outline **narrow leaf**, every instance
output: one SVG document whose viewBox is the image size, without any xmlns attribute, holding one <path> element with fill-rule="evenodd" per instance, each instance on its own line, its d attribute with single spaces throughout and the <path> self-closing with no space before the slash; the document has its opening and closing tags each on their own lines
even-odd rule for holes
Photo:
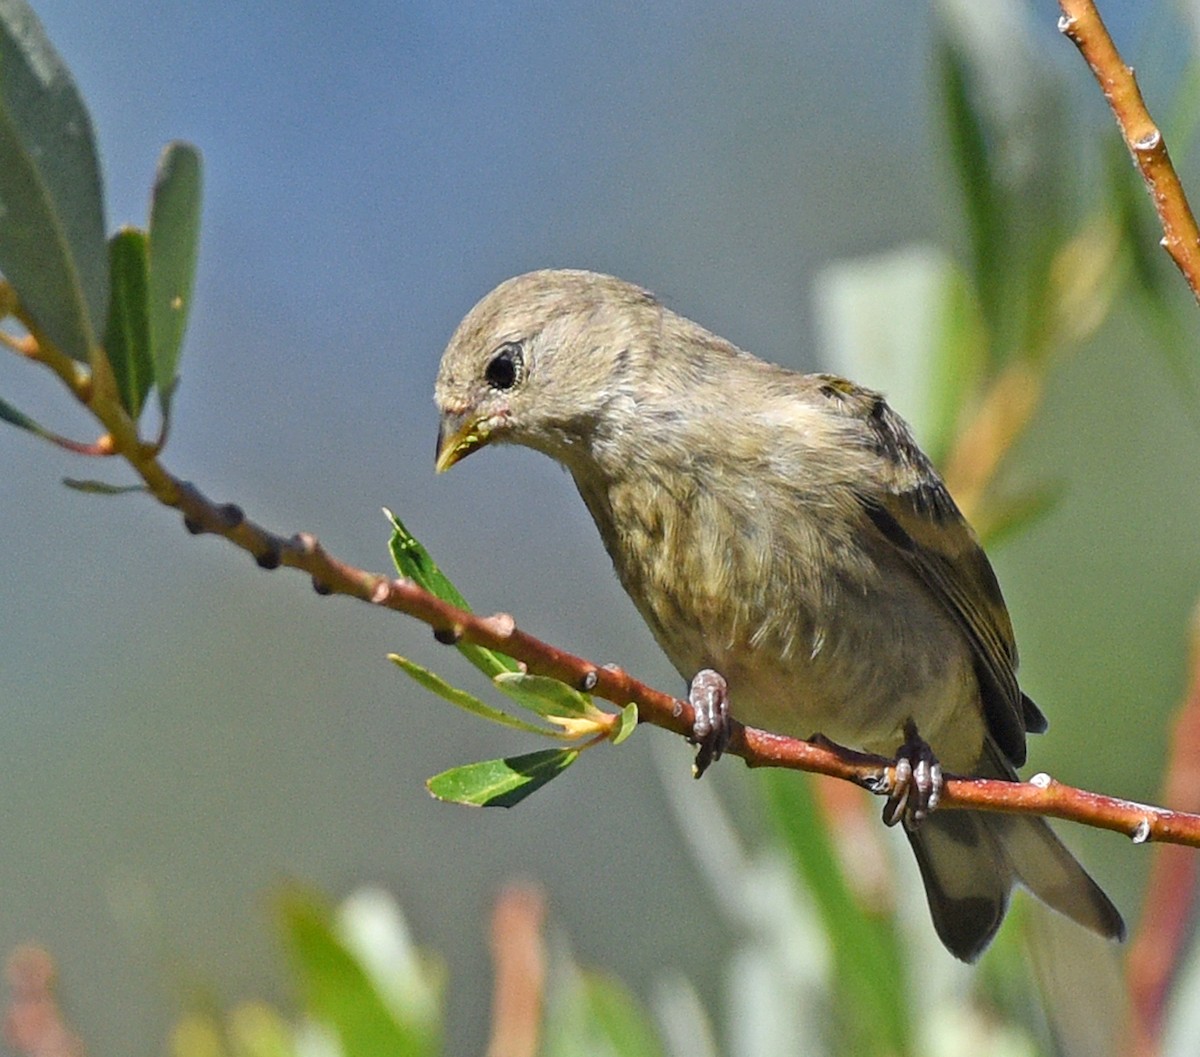
<svg viewBox="0 0 1200 1057">
<path fill-rule="evenodd" d="M 576 970 L 565 988 L 560 988 L 548 1013 L 544 1057 L 662 1057 L 666 1052 L 651 1019 L 637 999 L 618 981 L 603 974 Z"/>
<path fill-rule="evenodd" d="M 527 722 L 488 705 L 468 692 L 453 686 L 436 674 L 408 659 L 396 654 L 389 654 L 388 658 L 423 687 L 462 709 L 487 720 L 515 729 L 547 736 L 556 736 L 555 731 Z"/>
<path fill-rule="evenodd" d="M 110 239 L 111 301 L 105 340 L 105 347 L 116 382 L 122 405 L 135 421 L 140 414 L 147 394 L 154 380 L 154 367 L 151 357 L 149 322 L 147 311 L 147 238 L 144 232 L 133 228 L 125 228 Z"/>
<path fill-rule="evenodd" d="M 855 1045 L 847 1044 L 846 1052 L 909 1054 L 911 1033 L 903 958 L 898 938 L 888 919 L 865 911 L 848 885 L 839 862 L 824 818 L 818 809 L 808 777 L 780 771 L 763 775 L 776 829 L 813 896 L 834 951 L 839 1004 L 844 1029 L 852 1034 Z"/>
<path fill-rule="evenodd" d="M 121 486 L 97 480 L 63 478 L 62 482 L 65 486 L 74 490 L 90 494 L 109 495 L 114 496 L 147 491 L 146 486 L 140 484 Z"/>
<path fill-rule="evenodd" d="M 412 580 L 420 587 L 457 608 L 470 612 L 471 608 L 458 590 L 435 563 L 425 548 L 406 528 L 395 514 L 385 508 L 384 512 L 394 528 L 389 545 L 393 560 L 400 575 Z M 518 671 L 520 666 L 515 660 L 502 653 L 469 643 L 457 643 L 456 647 L 463 656 L 490 679 L 500 673 Z"/>
<path fill-rule="evenodd" d="M 965 278 L 946 255 L 931 247 L 911 246 L 884 254 L 830 265 L 819 274 L 815 290 L 825 363 L 836 372 L 886 393 L 892 406 L 910 422 L 925 449 L 937 460 L 953 441 L 957 415 L 980 376 L 986 345 Z"/>
<path fill-rule="evenodd" d="M 638 712 L 636 704 L 632 702 L 620 708 L 618 724 L 610 736 L 610 741 L 615 745 L 619 744 L 625 740 L 632 734 L 638 723 Z"/>
<path fill-rule="evenodd" d="M 22 0 L 0 0 L 0 270 L 14 287 L 38 329 L 64 353 L 86 363 L 98 349 L 109 301 L 108 252 L 104 232 L 102 189 L 90 118 L 68 71 L 53 48 L 29 5 Z"/>
<path fill-rule="evenodd" d="M 152 199 L 149 233 L 149 325 L 156 380 L 164 421 L 169 418 L 171 398 L 178 380 L 178 367 L 193 294 L 200 225 L 202 186 L 200 153 L 189 144 L 174 141 L 165 148 L 160 158 Z"/>
<path fill-rule="evenodd" d="M 558 680 L 547 677 L 518 672 L 504 672 L 493 677 L 494 684 L 502 691 L 523 707 L 540 715 L 554 716 L 585 717 L 601 713 L 588 696 Z"/>
<path fill-rule="evenodd" d="M 438 799 L 473 806 L 512 807 L 557 776 L 574 762 L 580 751 L 575 749 L 550 749 L 507 758 L 480 762 L 453 768 L 431 778 L 426 783 L 430 793 Z"/>
<path fill-rule="evenodd" d="M 308 1013 L 334 1030 L 341 1043 L 341 1053 L 366 1057 L 397 1055 L 404 1057 L 431 1057 L 440 1052 L 439 1026 L 423 1020 L 403 1021 L 374 985 L 370 975 L 334 929 L 332 913 L 315 899 L 294 892 L 281 905 L 281 919 L 292 956 L 299 972 Z"/>
<path fill-rule="evenodd" d="M 0 420 L 29 431 L 41 437 L 48 437 L 48 432 L 36 422 L 5 401 L 0 400 Z"/>
</svg>

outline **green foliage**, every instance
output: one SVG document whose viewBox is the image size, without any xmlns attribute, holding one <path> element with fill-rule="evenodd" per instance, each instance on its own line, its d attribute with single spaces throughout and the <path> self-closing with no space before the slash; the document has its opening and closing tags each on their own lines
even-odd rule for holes
<svg viewBox="0 0 1200 1057">
<path fill-rule="evenodd" d="M 48 360 L 58 353 L 86 365 L 101 379 L 111 372 L 121 410 L 136 423 L 151 389 L 157 387 L 165 436 L 192 294 L 197 257 L 201 194 L 200 155 L 190 144 L 172 143 L 163 151 L 153 191 L 148 232 L 127 226 L 107 241 L 104 234 L 103 193 L 90 118 L 69 74 L 24 0 L 0 0 L 0 269 L 14 298 L 5 300 L 3 315 L 14 314 L 38 339 L 37 357 Z M 79 448 L 44 429 L 9 404 L 0 401 L 0 419 L 55 442 Z"/>
<path fill-rule="evenodd" d="M 148 270 L 148 240 L 144 232 L 127 227 L 110 239 L 110 260 L 112 281 L 111 298 L 105 346 L 117 385 L 122 404 L 135 419 L 139 415 L 154 378 L 149 321 L 147 312 Z"/>
<path fill-rule="evenodd" d="M 335 910 L 314 894 L 289 891 L 279 902 L 279 925 L 291 962 L 299 1006 L 292 1017 L 259 1002 L 239 1003 L 224 1018 L 210 1011 L 191 1011 L 180 1018 L 172 1035 L 172 1057 L 307 1057 L 318 1052 L 328 1057 L 439 1057 L 444 1054 L 443 970 L 438 963 L 413 947 L 401 912 L 389 896 L 375 889 L 357 892 Z M 613 978 L 578 967 L 561 948 L 554 955 L 544 1017 L 544 1057 L 662 1057 L 665 1052 L 650 1018 L 635 998 Z"/>
<path fill-rule="evenodd" d="M 450 769 L 428 780 L 427 787 L 432 794 L 439 799 L 472 806 L 512 807 L 560 774 L 578 758 L 579 749 L 548 749 L 502 759 L 483 761 Z"/>
<path fill-rule="evenodd" d="M 913 1052 L 906 973 L 907 967 L 894 921 L 886 915 L 868 912 L 850 886 L 839 863 L 832 837 L 813 797 L 809 780 L 780 771 L 764 774 L 764 786 L 776 834 L 786 848 L 797 871 L 811 892 L 826 932 L 832 938 L 840 1037 L 854 1040 L 852 1052 L 907 1054 Z"/>
<path fill-rule="evenodd" d="M 188 143 L 174 142 L 165 148 L 160 158 L 152 195 L 149 228 L 149 283 L 146 302 L 154 370 L 153 377 L 158 388 L 161 411 L 164 421 L 169 419 L 171 399 L 178 381 L 178 366 L 192 298 L 198 253 L 201 194 L 201 164 L 199 152 Z"/>
<path fill-rule="evenodd" d="M 491 706 L 408 659 L 392 653 L 388 658 L 422 687 L 475 716 L 513 729 L 577 743 L 572 747 L 546 750 L 458 766 L 430 778 L 426 785 L 436 798 L 466 805 L 512 807 L 574 764 L 583 750 L 605 740 L 618 744 L 627 738 L 637 724 L 636 706 L 627 706 L 615 715 L 597 707 L 591 697 L 560 681 L 527 673 L 510 656 L 460 639 L 456 648 L 502 692 L 520 707 L 550 724 L 530 723 Z M 439 598 L 466 612 L 472 611 L 463 596 L 433 560 L 428 551 L 391 511 L 384 511 L 393 527 L 389 548 L 399 573 Z"/>
<path fill-rule="evenodd" d="M 87 364 L 97 354 L 109 300 L 108 252 L 104 235 L 102 187 L 90 118 L 70 75 L 28 4 L 20 0 L 0 0 L 0 171 L 0 269 L 17 292 L 34 325 L 71 358 Z"/>
</svg>

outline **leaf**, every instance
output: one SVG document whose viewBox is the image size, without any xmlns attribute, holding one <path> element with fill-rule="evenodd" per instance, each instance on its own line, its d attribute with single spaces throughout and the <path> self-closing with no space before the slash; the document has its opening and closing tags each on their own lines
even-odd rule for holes
<svg viewBox="0 0 1200 1057">
<path fill-rule="evenodd" d="M 178 380 L 178 366 L 192 300 L 198 251 L 202 190 L 201 160 L 199 152 L 190 143 L 174 142 L 167 145 L 160 157 L 152 198 L 149 231 L 149 328 L 155 375 L 164 422 L 169 419 L 171 399 Z"/>
<path fill-rule="evenodd" d="M 475 696 L 448 683 L 436 674 L 408 659 L 393 653 L 387 657 L 422 686 L 463 710 L 493 722 L 515 729 L 547 736 L 558 736 L 555 731 L 527 722 L 486 704 Z"/>
<path fill-rule="evenodd" d="M 353 1057 L 433 1057 L 440 1052 L 440 1026 L 422 1018 L 402 1019 L 380 993 L 366 968 L 334 929 L 331 911 L 313 897 L 293 892 L 281 902 L 280 915 L 288 945 L 300 977 L 308 1013 L 334 1030 L 341 1042 L 342 1052 Z"/>
<path fill-rule="evenodd" d="M 393 512 L 385 508 L 384 513 L 393 526 L 393 533 L 389 545 L 393 560 L 400 575 L 411 579 L 426 591 L 460 609 L 470 612 L 471 608 L 463 596 L 435 563 L 427 550 L 408 530 Z"/>
<path fill-rule="evenodd" d="M 104 230 L 102 188 L 90 118 L 68 71 L 53 48 L 29 5 L 22 0 L 0 0 L 0 270 L 14 287 L 37 328 L 66 355 L 85 363 L 100 349 L 98 339 L 105 322 L 109 298 L 109 260 Z"/>
<path fill-rule="evenodd" d="M 239 1005 L 229 1015 L 228 1031 L 236 1057 L 292 1057 L 296 1052 L 290 1027 L 276 1011 L 258 1001 Z"/>
<path fill-rule="evenodd" d="M 958 412 L 980 379 L 987 345 L 965 278 L 945 253 L 930 247 L 912 246 L 884 254 L 830 265 L 818 275 L 815 292 L 825 363 L 835 372 L 884 392 L 892 405 L 913 426 L 923 446 L 936 461 L 953 442 Z"/>
<path fill-rule="evenodd" d="M 121 486 L 101 481 L 85 479 L 63 478 L 62 483 L 67 487 L 83 493 L 114 496 L 147 491 L 146 485 L 137 484 Z"/>
<path fill-rule="evenodd" d="M 650 1019 L 634 996 L 618 981 L 602 974 L 577 970 L 570 974 L 570 981 L 549 1010 L 544 1057 L 662 1057 L 665 1051 Z"/>
<path fill-rule="evenodd" d="M 425 548 L 406 528 L 394 513 L 385 508 L 384 513 L 394 527 L 389 547 L 398 572 L 435 596 L 464 611 L 471 612 L 471 608 L 462 595 L 436 564 Z M 519 671 L 519 664 L 505 654 L 480 646 L 459 642 L 456 647 L 463 656 L 490 679 L 501 673 Z"/>
<path fill-rule="evenodd" d="M 49 436 L 48 432 L 36 422 L 5 401 L 0 400 L 0 420 L 31 432 L 44 438 Z"/>
<path fill-rule="evenodd" d="M 594 705 L 589 697 L 563 682 L 552 678 L 520 672 L 502 672 L 493 677 L 493 683 L 502 691 L 523 707 L 542 716 L 556 716 L 585 717 L 604 714 Z"/>
<path fill-rule="evenodd" d="M 209 1015 L 198 1013 L 190 1013 L 181 1018 L 173 1028 L 170 1040 L 170 1050 L 172 1057 L 227 1057 L 227 1051 L 223 1042 L 219 1026 L 215 1019 Z"/>
<path fill-rule="evenodd" d="M 1074 203 L 1064 200 L 1066 151 L 1045 149 L 1047 143 L 1063 143 L 1067 133 L 1063 88 L 1038 50 L 1032 18 L 1022 5 L 1002 5 L 981 21 L 975 0 L 939 0 L 934 9 L 937 17 L 935 59 L 942 86 L 943 121 L 959 188 L 963 197 L 971 248 L 972 277 L 996 367 L 1015 357 L 1033 360 L 1045 355 L 1055 344 L 1051 267 Z"/>
<path fill-rule="evenodd" d="M 986 497 L 981 509 L 973 520 L 981 542 L 988 549 L 1011 536 L 1026 529 L 1039 520 L 1055 510 L 1065 495 L 1066 489 L 1062 481 L 1035 486 L 1017 493 Z"/>
<path fill-rule="evenodd" d="M 816 804 L 809 777 L 779 771 L 763 774 L 774 826 L 815 901 L 834 952 L 838 997 L 846 1031 L 853 1032 L 856 1045 L 846 1045 L 845 1052 L 910 1054 L 912 1030 L 909 1020 L 905 963 L 896 933 L 888 919 L 865 911 L 846 882 L 825 821 Z"/>
<path fill-rule="evenodd" d="M 637 705 L 632 702 L 620 708 L 618 725 L 610 736 L 612 744 L 617 745 L 624 741 L 632 734 L 638 723 L 639 719 Z"/>
<path fill-rule="evenodd" d="M 155 370 L 151 357 L 149 318 L 147 312 L 147 295 L 148 241 L 145 233 L 135 228 L 125 228 L 110 239 L 111 299 L 105 341 L 105 348 L 116 382 L 122 405 L 135 421 L 139 416 L 147 394 L 154 381 Z"/>
<path fill-rule="evenodd" d="M 473 806 L 512 807 L 557 776 L 574 762 L 580 754 L 578 749 L 548 749 L 518 756 L 475 763 L 453 768 L 429 779 L 426 784 L 431 794 L 438 799 Z"/>
</svg>

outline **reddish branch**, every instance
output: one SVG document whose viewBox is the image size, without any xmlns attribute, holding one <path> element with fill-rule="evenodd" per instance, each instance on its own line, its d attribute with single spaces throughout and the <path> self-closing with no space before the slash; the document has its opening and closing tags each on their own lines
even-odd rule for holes
<svg viewBox="0 0 1200 1057">
<path fill-rule="evenodd" d="M 52 957 L 39 947 L 19 947 L 9 958 L 6 973 L 10 991 L 10 997 L 4 1019 L 4 1035 L 6 1043 L 13 1051 L 26 1057 L 82 1057 L 84 1050 L 81 1042 L 65 1023 L 55 995 L 56 973 Z"/>
<path fill-rule="evenodd" d="M 302 533 L 285 539 L 244 518 L 239 507 L 215 504 L 193 486 L 173 479 L 155 460 L 153 473 L 142 473 L 149 488 L 161 501 L 180 510 L 190 531 L 219 534 L 250 553 L 263 568 L 288 566 L 308 573 L 318 593 L 346 595 L 412 616 L 433 627 L 439 642 L 465 641 L 498 650 L 525 664 L 531 673 L 553 677 L 620 706 L 635 702 L 640 720 L 687 737 L 694 717 L 689 703 L 642 684 L 620 669 L 598 665 L 557 648 L 519 629 L 508 614 L 485 617 L 461 610 L 433 596 L 409 580 L 392 579 L 348 565 L 329 554 L 312 535 Z M 952 777 L 947 779 L 939 808 L 962 808 L 1046 815 L 1121 832 L 1138 842 L 1163 841 L 1200 847 L 1200 816 L 1139 804 L 1070 787 L 1041 775 L 1026 783 Z M 776 766 L 825 774 L 850 781 L 879 795 L 890 791 L 894 777 L 892 761 L 846 749 L 822 740 L 809 742 L 735 724 L 728 753 L 741 757 L 749 766 Z"/>
<path fill-rule="evenodd" d="M 1168 993 L 1190 940 L 1195 910 L 1197 867 L 1196 856 L 1183 848 L 1163 846 L 1155 850 L 1146 891 L 1146 909 L 1128 955 L 1128 977 L 1134 1015 L 1136 1037 L 1133 1053 L 1141 1057 L 1158 1053 Z M 1170 756 L 1163 793 L 1165 799 L 1193 810 L 1200 810 L 1200 609 L 1192 624 L 1189 688 L 1176 717 L 1169 740 Z"/>
<path fill-rule="evenodd" d="M 546 969 L 546 954 L 542 934 L 545 906 L 541 892 L 531 885 L 512 885 L 501 892 L 493 912 L 491 944 L 495 977 L 493 991 L 492 1029 L 486 1057 L 538 1057 L 541 1030 Z"/>
<path fill-rule="evenodd" d="M 1063 14 L 1058 23 L 1060 29 L 1077 47 L 1092 71 L 1109 105 L 1152 199 L 1164 233 L 1162 244 L 1185 278 L 1196 297 L 1200 301 L 1200 230 L 1189 206 L 1178 175 L 1170 159 L 1164 137 L 1150 116 L 1137 84 L 1133 69 L 1123 62 L 1092 0 L 1059 0 Z"/>
</svg>

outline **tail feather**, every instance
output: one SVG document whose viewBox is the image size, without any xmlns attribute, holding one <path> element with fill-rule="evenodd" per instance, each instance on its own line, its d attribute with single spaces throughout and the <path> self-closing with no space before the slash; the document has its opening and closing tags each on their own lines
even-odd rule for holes
<svg viewBox="0 0 1200 1057">
<path fill-rule="evenodd" d="M 992 832 L 981 814 L 958 811 L 933 812 L 917 829 L 905 831 L 919 866 L 935 930 L 945 946 L 956 957 L 964 961 L 974 961 L 987 946 L 1002 922 L 1015 878 Z"/>
<path fill-rule="evenodd" d="M 973 961 L 988 945 L 1002 921 L 1013 885 L 1018 881 L 1041 901 L 1083 926 L 1109 939 L 1124 939 L 1125 925 L 1115 906 L 1040 817 L 957 811 L 934 812 L 915 830 L 907 833 L 920 869 L 936 931 L 951 953 L 965 961 Z M 976 773 L 989 777 L 1016 778 L 1015 773 L 989 741 Z"/>
</svg>

